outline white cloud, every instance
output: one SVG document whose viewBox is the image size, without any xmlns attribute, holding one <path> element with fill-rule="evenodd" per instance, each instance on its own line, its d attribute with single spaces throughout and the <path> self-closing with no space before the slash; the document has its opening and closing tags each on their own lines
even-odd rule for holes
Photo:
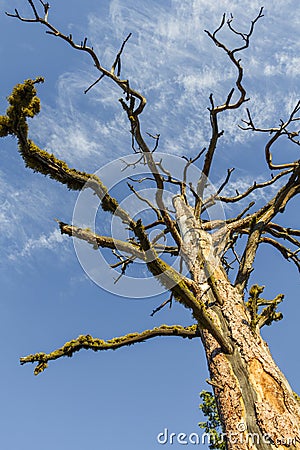
<svg viewBox="0 0 300 450">
<path fill-rule="evenodd" d="M 192 150 L 207 142 L 210 133 L 206 107 L 209 106 L 208 95 L 213 91 L 217 102 L 223 103 L 236 77 L 234 69 L 220 49 L 216 48 L 203 31 L 206 28 L 212 31 L 220 22 L 223 12 L 232 12 L 235 18 L 234 25 L 243 31 L 248 31 L 250 22 L 257 14 L 261 5 L 261 1 L 218 1 L 194 0 L 187 4 L 178 0 L 165 3 L 153 2 L 150 17 L 148 2 L 139 2 L 138 9 L 132 1 L 113 0 L 110 5 L 111 21 L 111 35 L 115 41 L 116 34 L 121 42 L 128 31 L 133 31 L 133 38 L 127 45 L 124 56 L 125 73 L 133 83 L 139 85 L 148 98 L 150 104 L 145 114 L 146 122 L 167 138 L 167 147 L 178 152 L 188 151 L 187 147 Z M 263 115 L 264 120 L 274 120 L 275 113 L 281 110 L 281 101 L 289 97 L 299 70 L 299 66 L 296 55 L 299 49 L 298 41 L 293 33 L 297 28 L 287 11 L 288 7 L 296 17 L 296 11 L 300 12 L 300 4 L 294 1 L 280 1 L 275 4 L 267 1 L 264 13 L 265 17 L 258 22 L 252 40 L 249 50 L 241 55 L 245 71 L 245 80 L 252 102 L 247 105 L 255 111 L 260 111 Z M 239 133 L 236 126 L 241 114 L 226 114 L 223 125 L 227 127 L 226 141 L 240 142 L 246 139 L 251 139 L 251 134 Z M 276 85 L 265 76 L 262 69 L 272 65 L 278 58 L 281 54 L 281 79 L 277 80 Z M 224 31 L 224 42 L 237 43 L 237 37 Z M 93 31 L 95 39 L 101 40 L 99 21 Z M 96 25 L 91 21 L 91 27 Z"/>
<path fill-rule="evenodd" d="M 88 28 L 85 32 L 98 54 L 101 63 L 109 68 L 123 40 L 130 31 L 133 35 L 126 46 L 122 60 L 122 76 L 129 78 L 131 85 L 147 96 L 148 103 L 142 118 L 144 131 L 161 134 L 162 150 L 180 154 L 193 153 L 208 143 L 210 132 L 208 112 L 209 94 L 213 92 L 216 103 L 223 103 L 235 81 L 236 71 L 222 50 L 216 47 L 204 32 L 204 28 L 212 31 L 219 25 L 223 12 L 234 14 L 234 27 L 245 32 L 249 31 L 250 22 L 257 15 L 261 5 L 260 0 L 241 2 L 237 0 L 218 1 L 194 0 L 187 3 L 179 0 L 159 1 L 148 2 L 144 0 L 137 4 L 132 0 L 112 0 L 109 4 L 109 17 L 92 12 L 88 17 Z M 108 80 L 103 80 L 85 96 L 81 94 L 98 76 L 91 62 L 84 61 L 84 66 L 75 73 L 64 73 L 58 81 L 57 103 L 54 108 L 44 107 L 45 111 L 36 122 L 33 129 L 48 149 L 74 163 L 94 168 L 118 155 L 130 152 L 130 135 L 125 113 L 121 109 L 117 99 L 123 94 Z M 300 12 L 300 3 L 295 0 L 279 1 L 274 4 L 269 0 L 265 3 L 264 18 L 258 21 L 248 51 L 241 53 L 242 63 L 245 70 L 245 84 L 251 100 L 247 106 L 272 126 L 278 123 L 278 114 L 282 112 L 282 102 L 288 103 L 295 90 L 296 78 L 300 75 L 299 44 L 297 38 L 297 16 Z M 252 139 L 253 134 L 237 131 L 237 125 L 244 113 L 240 112 L 227 113 L 221 118 L 222 126 L 227 129 L 222 141 L 239 143 Z M 224 29 L 220 35 L 228 45 L 241 45 L 238 37 Z"/>
<path fill-rule="evenodd" d="M 125 48 L 122 60 L 122 75 L 130 80 L 131 85 L 146 95 L 148 102 L 142 117 L 142 130 L 161 134 L 159 150 L 180 155 L 194 155 L 209 142 L 210 126 L 207 108 L 209 104 L 209 94 L 213 91 L 215 103 L 223 103 L 235 81 L 236 73 L 225 54 L 213 44 L 203 30 L 207 29 L 212 31 L 219 25 L 223 12 L 233 13 L 235 26 L 244 32 L 248 31 L 250 22 L 257 14 L 261 5 L 259 0 L 243 1 L 231 0 L 208 2 L 204 0 L 192 0 L 188 2 L 173 0 L 151 2 L 142 0 L 137 3 L 133 0 L 111 0 L 107 6 L 107 15 L 89 14 L 88 19 L 88 29 L 84 31 L 97 52 L 102 63 L 109 68 L 123 40 L 129 32 L 134 33 Z M 42 104 L 42 111 L 39 117 L 32 121 L 31 132 L 39 144 L 79 169 L 93 171 L 115 157 L 131 152 L 131 138 L 128 121 L 118 102 L 122 92 L 107 79 L 102 80 L 86 96 L 82 93 L 99 75 L 95 70 L 92 62 L 83 57 L 77 72 L 61 74 L 57 82 L 57 91 L 53 95 L 53 105 Z M 300 71 L 298 32 L 300 12 L 300 3 L 296 0 L 280 0 L 275 3 L 267 0 L 265 4 L 265 17 L 257 23 L 249 49 L 240 55 L 245 72 L 245 83 L 251 102 L 247 103 L 258 126 L 276 126 L 295 104 Z M 30 216 L 42 219 L 45 209 L 40 207 L 42 197 L 45 206 L 50 203 L 44 191 L 32 195 L 29 189 L 7 192 L 1 197 L 0 214 L 0 229 L 13 239 L 19 226 Z M 220 145 L 240 144 L 253 139 L 254 134 L 238 130 L 237 125 L 245 115 L 243 110 L 236 112 L 226 112 L 220 119 L 220 128 L 226 131 Z M 21 253 L 31 252 L 40 246 L 55 245 L 57 234 L 52 235 L 48 224 L 48 232 L 43 236 L 36 229 L 30 237 L 22 225 L 19 231 Z M 237 37 L 224 30 L 224 41 L 230 45 L 237 45 Z M 223 163 L 229 152 L 222 153 Z M 14 201 L 19 194 L 19 202 Z"/>
<path fill-rule="evenodd" d="M 0 171 L 0 239 L 1 255 L 0 262 L 6 264 L 7 260 L 16 261 L 19 257 L 30 256 L 40 248 L 46 248 L 56 250 L 61 249 L 56 245 L 62 242 L 62 237 L 53 219 L 55 216 L 62 217 L 64 214 L 70 218 L 73 205 L 70 193 L 65 193 L 70 197 L 68 202 L 58 187 L 56 190 L 52 184 L 52 189 L 49 189 L 50 185 L 44 177 L 39 177 L 33 174 L 33 178 L 28 177 L 22 166 L 17 165 L 15 168 L 14 179 L 8 178 L 4 172 Z M 12 157 L 12 165 L 15 162 Z M 57 228 L 53 231 L 54 226 Z"/>
<path fill-rule="evenodd" d="M 32 238 L 28 239 L 21 251 L 15 252 L 10 254 L 9 257 L 10 260 L 16 260 L 23 257 L 27 256 L 31 256 L 34 251 L 41 249 L 47 249 L 54 250 L 57 246 L 63 242 L 63 237 L 57 228 L 48 235 L 43 234 L 36 238 Z"/>
</svg>

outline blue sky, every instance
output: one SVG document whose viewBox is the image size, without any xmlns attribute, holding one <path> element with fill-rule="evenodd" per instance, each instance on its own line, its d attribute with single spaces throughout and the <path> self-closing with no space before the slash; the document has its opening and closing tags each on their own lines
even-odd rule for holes
<svg viewBox="0 0 300 450">
<path fill-rule="evenodd" d="M 78 193 L 71 192 L 51 180 L 24 168 L 13 138 L 1 139 L 0 192 L 1 341 L 2 345 L 0 444 L 2 448 L 77 450 L 159 448 L 155 438 L 165 427 L 171 432 L 200 433 L 199 391 L 208 388 L 205 357 L 199 342 L 172 338 L 158 339 L 114 352 L 97 353 L 82 351 L 70 359 L 62 359 L 51 363 L 45 373 L 34 378 L 32 365 L 19 366 L 19 357 L 40 351 L 49 352 L 82 333 L 106 339 L 133 331 L 141 331 L 164 323 L 189 325 L 191 321 L 189 313 L 176 304 L 153 317 L 148 314 L 168 295 L 143 299 L 122 298 L 105 291 L 88 279 L 78 262 L 71 239 L 60 235 L 54 218 L 70 223 Z M 119 0 L 104 1 L 52 0 L 50 12 L 51 21 L 79 41 L 86 35 L 97 51 L 102 63 L 110 65 L 124 37 L 132 31 L 123 59 L 123 74 L 149 99 L 142 120 L 144 130 L 161 135 L 160 151 L 178 155 L 195 155 L 207 142 L 209 131 L 207 108 L 209 92 L 214 92 L 216 100 L 223 101 L 234 79 L 234 73 L 223 54 L 210 42 L 203 30 L 216 28 L 224 11 L 232 12 L 238 25 L 247 31 L 250 19 L 255 17 L 261 5 L 258 1 L 194 1 L 162 0 L 147 1 Z M 118 103 L 120 92 L 105 79 L 86 95 L 82 93 L 98 76 L 87 56 L 73 50 L 65 44 L 46 34 L 40 26 L 21 23 L 5 16 L 4 11 L 17 9 L 26 15 L 29 11 L 25 0 L 0 0 L 0 57 L 2 62 L 0 96 L 2 115 L 6 108 L 5 98 L 17 82 L 43 75 L 47 81 L 39 89 L 43 112 L 31 124 L 31 135 L 39 144 L 77 168 L 93 172 L 117 157 L 130 153 L 130 135 L 126 118 Z M 300 3 L 296 0 L 265 0 L 265 16 L 257 25 L 250 48 L 242 57 L 245 70 L 245 84 L 252 102 L 247 105 L 261 126 L 273 126 L 287 116 L 299 93 L 300 64 L 299 47 Z M 299 279 L 296 269 L 271 249 L 261 248 L 251 282 L 266 285 L 265 296 L 271 298 L 281 292 L 285 294 L 283 306 L 284 320 L 263 331 L 274 357 L 296 391 L 300 392 L 299 371 L 299 353 L 297 348 Z M 232 189 L 240 189 L 269 176 L 263 156 L 264 137 L 240 131 L 236 125 L 244 115 L 244 110 L 222 118 L 222 126 L 227 130 L 218 151 L 212 182 L 218 185 L 229 167 L 235 167 Z M 293 200 L 281 220 L 282 224 L 299 228 L 299 200 Z M 296 158 L 294 150 L 282 143 L 275 151 L 274 158 Z"/>
</svg>

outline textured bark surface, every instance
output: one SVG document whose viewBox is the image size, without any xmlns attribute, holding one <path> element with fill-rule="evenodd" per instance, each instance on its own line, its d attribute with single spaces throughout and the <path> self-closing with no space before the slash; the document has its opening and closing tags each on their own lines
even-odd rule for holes
<svg viewBox="0 0 300 450">
<path fill-rule="evenodd" d="M 250 322 L 247 312 L 241 302 L 241 298 L 232 286 L 223 284 L 223 292 L 225 300 L 222 308 L 215 309 L 215 320 L 219 320 L 220 325 L 227 328 L 232 339 L 235 351 L 233 355 L 224 355 L 220 350 L 219 346 L 207 331 L 202 331 L 202 339 L 205 347 L 209 369 L 220 413 L 228 440 L 228 449 L 249 449 L 286 448 L 286 444 L 291 444 L 292 448 L 300 448 L 300 435 L 299 431 L 300 415 L 300 408 L 286 379 L 275 363 L 270 353 L 267 345 L 259 335 L 254 335 L 249 326 Z M 267 435 L 276 445 L 272 446 L 268 443 Z"/>
<path fill-rule="evenodd" d="M 246 308 L 242 294 L 229 282 L 214 251 L 212 236 L 201 228 L 201 223 L 197 221 L 182 197 L 178 196 L 173 200 L 184 245 L 182 254 L 194 280 L 199 284 L 199 301 L 205 302 L 214 321 L 224 335 L 229 336 L 234 349 L 233 354 L 224 354 L 220 346 L 207 330 L 202 330 L 201 334 L 206 353 L 211 379 L 229 450 L 245 450 L 252 449 L 263 450 L 273 448 L 283 449 L 288 447 L 300 450 L 300 408 L 286 379 L 275 363 L 266 344 L 261 337 L 258 330 L 252 330 L 250 315 Z M 209 273 L 205 272 L 205 263 L 208 259 L 214 271 Z M 215 297 L 212 283 L 222 301 Z"/>
</svg>

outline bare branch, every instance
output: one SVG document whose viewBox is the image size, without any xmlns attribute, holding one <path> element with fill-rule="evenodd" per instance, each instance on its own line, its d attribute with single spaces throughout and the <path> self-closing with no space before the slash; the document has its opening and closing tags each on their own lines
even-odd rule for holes
<svg viewBox="0 0 300 450">
<path fill-rule="evenodd" d="M 94 246 L 96 249 L 100 247 L 105 248 L 115 249 L 133 256 L 141 260 L 145 261 L 146 259 L 144 252 L 136 245 L 107 236 L 101 236 L 95 233 L 88 229 L 84 229 L 73 225 L 69 225 L 60 221 L 56 221 L 58 222 L 61 233 L 72 237 L 72 236 L 85 241 Z"/>
<path fill-rule="evenodd" d="M 197 188 L 198 199 L 196 200 L 195 211 L 195 216 L 199 217 L 201 209 L 201 199 L 204 191 L 206 179 L 209 175 L 214 155 L 219 138 L 223 135 L 224 131 L 219 131 L 217 115 L 222 112 L 228 110 L 237 109 L 245 102 L 249 100 L 246 96 L 246 91 L 242 83 L 243 79 L 243 69 L 238 58 L 237 60 L 234 54 L 249 47 L 250 38 L 253 32 L 256 22 L 263 16 L 262 12 L 264 8 L 261 8 L 259 13 L 256 18 L 252 21 L 249 33 L 245 34 L 239 33 L 234 30 L 231 24 L 232 18 L 227 22 L 231 31 L 241 36 L 245 43 L 240 47 L 231 50 L 222 42 L 217 38 L 217 34 L 223 27 L 225 23 L 225 13 L 223 16 L 220 26 L 212 33 L 205 29 L 205 31 L 215 44 L 216 46 L 221 48 L 228 56 L 231 61 L 237 69 L 236 87 L 239 92 L 239 97 L 235 102 L 231 103 L 234 92 L 234 88 L 232 88 L 228 94 L 224 104 L 217 106 L 214 104 L 213 95 L 210 95 L 210 101 L 211 107 L 209 107 L 211 127 L 212 132 L 209 147 L 206 154 L 201 177 L 200 177 Z"/>
<path fill-rule="evenodd" d="M 241 37 L 245 43 L 244 45 L 238 48 L 236 48 L 231 52 L 235 53 L 245 49 L 249 47 L 250 38 L 253 33 L 255 25 L 258 20 L 264 16 L 263 11 L 264 7 L 261 7 L 259 12 L 256 18 L 252 21 L 251 22 L 251 26 L 249 31 L 247 34 L 236 31 L 232 26 L 233 17 L 232 14 L 230 19 L 228 19 L 227 24 L 230 30 Z"/>
<path fill-rule="evenodd" d="M 232 203 L 237 202 L 246 197 L 254 191 L 258 189 L 261 189 L 271 185 L 277 181 L 277 180 L 293 171 L 293 169 L 289 169 L 281 172 L 274 176 L 269 180 L 261 183 L 254 182 L 252 186 L 251 186 L 242 193 L 237 195 L 233 197 L 229 197 L 219 196 L 214 199 L 226 203 Z"/>
<path fill-rule="evenodd" d="M 5 13 L 9 16 L 16 18 L 21 21 L 30 23 L 37 22 L 45 26 L 47 29 L 46 33 L 57 37 L 67 42 L 72 47 L 77 50 L 88 53 L 91 57 L 97 70 L 100 71 L 103 76 L 107 76 L 109 78 L 122 89 L 122 92 L 126 92 L 127 98 L 131 97 L 135 98 L 140 102 L 134 112 L 135 116 L 141 114 L 146 104 L 146 100 L 144 96 L 130 87 L 129 81 L 120 79 L 113 71 L 105 69 L 100 63 L 99 59 L 92 47 L 86 46 L 86 37 L 81 44 L 76 44 L 73 40 L 72 35 L 65 35 L 48 22 L 48 19 L 45 14 L 44 18 L 39 17 L 39 16 L 32 0 L 28 0 L 29 3 L 33 11 L 35 18 L 33 19 L 22 18 L 16 9 L 14 14 Z M 118 55 L 120 57 L 126 42 L 129 38 L 129 35 L 125 40 L 116 59 L 116 64 L 119 62 Z M 49 6 L 43 3 L 45 9 L 46 7 L 48 13 Z M 99 80 L 100 82 L 101 76 Z"/>
<path fill-rule="evenodd" d="M 119 255 L 113 250 L 113 252 L 120 260 L 118 263 L 111 265 L 111 268 L 116 268 L 120 266 L 121 266 L 121 272 L 117 278 L 115 279 L 114 280 L 114 284 L 118 284 L 117 283 L 126 272 L 128 266 L 134 262 L 135 258 L 135 257 L 124 258 L 123 256 Z"/>
<path fill-rule="evenodd" d="M 300 145 L 300 141 L 295 139 L 296 136 L 299 136 L 299 132 L 291 131 L 288 128 L 289 125 L 300 120 L 300 116 L 297 116 L 300 110 L 300 99 L 295 106 L 289 117 L 285 122 L 281 120 L 279 127 L 263 128 L 259 128 L 255 126 L 249 110 L 247 108 L 247 112 L 248 120 L 242 120 L 246 125 L 246 127 L 240 127 L 241 129 L 246 130 L 250 130 L 263 133 L 273 134 L 274 135 L 270 138 L 265 147 L 265 156 L 268 166 L 272 170 L 278 170 L 285 169 L 291 167 L 295 167 L 299 164 L 299 160 L 291 163 L 277 164 L 273 164 L 273 159 L 271 151 L 271 148 L 274 144 L 280 137 L 284 135 L 295 144 Z"/>
<path fill-rule="evenodd" d="M 184 168 L 183 175 L 183 180 L 181 184 L 181 195 L 186 196 L 186 189 L 187 183 L 186 185 L 187 177 L 187 172 L 190 165 L 195 163 L 202 155 L 205 151 L 206 149 L 205 147 L 193 158 L 189 158 L 183 157 L 187 162 Z M 193 192 L 193 190 L 190 185 L 190 187 L 192 192 Z M 195 198 L 197 198 L 197 194 L 195 192 L 196 196 Z"/>
<path fill-rule="evenodd" d="M 236 169 L 232 168 L 229 168 L 231 169 L 227 169 L 227 175 L 224 181 L 218 189 L 216 195 L 220 194 L 220 193 L 228 183 L 231 175 L 234 170 Z"/>
<path fill-rule="evenodd" d="M 133 162 L 129 163 L 129 162 L 123 159 L 120 160 L 124 163 L 124 168 L 121 169 L 121 172 L 123 172 L 128 169 L 128 168 L 133 167 L 134 169 L 146 159 L 142 153 L 137 160 Z M 130 180 L 133 181 L 135 180 L 133 180 L 129 177 Z"/>
<path fill-rule="evenodd" d="M 152 153 L 154 153 L 157 149 L 159 144 L 160 134 L 152 135 L 151 133 L 147 132 L 146 134 L 150 137 L 155 140 L 155 144 L 153 150 L 152 148 Z"/>
<path fill-rule="evenodd" d="M 288 235 L 290 236 L 292 235 L 296 236 L 300 236 L 300 230 L 297 229 L 287 228 L 272 222 L 270 222 L 269 225 L 269 227 L 273 229 Z"/>
<path fill-rule="evenodd" d="M 158 169 L 158 164 L 154 161 L 153 154 L 149 149 L 142 136 L 140 130 L 140 125 L 138 117 L 128 112 L 128 116 L 131 123 L 132 128 L 132 132 L 146 160 L 148 166 L 155 180 L 156 186 L 156 201 L 158 208 L 165 223 L 173 237 L 177 245 L 180 247 L 181 243 L 181 239 L 177 229 L 174 222 L 171 218 L 167 211 L 163 198 L 164 186 L 164 181 Z"/>
<path fill-rule="evenodd" d="M 124 258 L 124 256 L 119 254 L 116 251 L 112 250 L 113 254 L 120 260 L 117 263 L 113 264 L 110 265 L 111 268 L 117 268 L 124 265 L 134 261 L 135 257 Z"/>
<path fill-rule="evenodd" d="M 161 222 L 162 218 L 160 211 L 146 198 L 145 198 L 138 193 L 130 183 L 127 183 L 127 184 L 131 191 L 135 194 L 138 199 L 146 203 L 155 213 L 157 217 L 157 220 Z"/>
<path fill-rule="evenodd" d="M 197 196 L 195 204 L 195 217 L 200 217 L 200 215 L 202 204 L 202 200 L 205 187 L 207 179 L 209 175 L 213 159 L 214 154 L 216 149 L 219 138 L 223 135 L 224 131 L 219 131 L 218 124 L 218 120 L 217 115 L 219 111 L 216 110 L 213 103 L 212 95 L 211 93 L 210 100 L 211 98 L 212 109 L 210 109 L 210 116 L 211 128 L 212 132 L 210 141 L 208 149 L 206 153 L 203 167 L 201 176 L 197 184 L 196 192 Z"/>
<path fill-rule="evenodd" d="M 228 183 L 230 179 L 232 172 L 236 169 L 232 168 L 231 169 L 227 169 L 227 175 L 224 181 L 220 186 L 216 192 L 205 201 L 201 210 L 202 213 L 211 206 L 213 206 L 214 205 L 216 200 L 221 192 L 225 187 Z"/>
<path fill-rule="evenodd" d="M 262 237 L 260 240 L 261 243 L 266 243 L 271 245 L 278 250 L 281 254 L 286 260 L 291 261 L 295 264 L 299 272 L 300 272 L 300 260 L 297 254 L 297 251 L 293 252 L 282 244 L 277 241 L 276 240 L 269 237 Z"/>
<path fill-rule="evenodd" d="M 123 42 L 119 51 L 117 55 L 111 69 L 111 73 L 114 74 L 116 66 L 118 67 L 117 74 L 118 78 L 120 76 L 121 68 L 121 55 L 127 42 L 130 38 L 133 35 L 130 32 Z"/>
<path fill-rule="evenodd" d="M 150 316 L 154 317 L 153 316 L 162 309 L 168 304 L 170 304 L 170 307 L 171 309 L 173 296 L 171 293 L 171 296 L 156 308 L 154 309 L 150 315 Z"/>
<path fill-rule="evenodd" d="M 64 346 L 48 354 L 44 353 L 37 353 L 20 358 L 20 365 L 37 362 L 38 364 L 34 370 L 34 374 L 37 375 L 46 369 L 49 361 L 58 359 L 65 356 L 72 357 L 74 353 L 83 349 L 90 349 L 94 351 L 107 350 L 114 350 L 123 347 L 132 345 L 136 343 L 143 342 L 159 336 L 176 336 L 191 339 L 199 337 L 200 333 L 196 324 L 188 327 L 184 327 L 177 325 L 170 326 L 166 325 L 161 325 L 160 327 L 154 328 L 151 330 L 146 330 L 141 333 L 130 333 L 124 336 L 114 338 L 110 340 L 106 341 L 87 335 L 81 335 L 76 339 L 74 339 L 64 344 Z"/>
<path fill-rule="evenodd" d="M 281 238 L 290 242 L 294 245 L 299 248 L 300 246 L 300 241 L 293 236 L 300 236 L 300 230 L 294 230 L 287 228 L 281 226 L 270 222 L 266 228 L 266 231 L 272 235 L 277 238 Z"/>
<path fill-rule="evenodd" d="M 88 94 L 86 93 L 91 89 L 99 82 L 103 79 L 105 75 L 103 74 L 101 74 L 101 76 L 97 78 L 97 80 L 91 84 L 88 88 L 84 90 L 84 94 Z"/>
</svg>

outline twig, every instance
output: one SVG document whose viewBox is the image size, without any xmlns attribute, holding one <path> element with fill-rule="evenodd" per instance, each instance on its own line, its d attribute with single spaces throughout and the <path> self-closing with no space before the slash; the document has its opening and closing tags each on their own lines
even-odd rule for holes
<svg viewBox="0 0 300 450">
<path fill-rule="evenodd" d="M 156 308 L 154 309 L 150 315 L 150 316 L 154 317 L 153 316 L 168 304 L 170 304 L 170 309 L 172 306 L 172 302 L 173 296 L 171 293 L 171 296 L 160 305 Z"/>
<path fill-rule="evenodd" d="M 130 38 L 133 35 L 130 32 L 123 42 L 119 51 L 116 57 L 111 69 L 111 73 L 114 74 L 116 66 L 117 66 L 117 76 L 120 77 L 121 69 L 121 55 L 127 42 Z"/>
<path fill-rule="evenodd" d="M 296 253 L 299 251 L 293 252 L 282 244 L 275 240 L 271 238 L 267 237 L 261 237 L 260 242 L 269 244 L 271 245 L 278 250 L 285 259 L 289 261 L 290 260 L 295 264 L 299 272 L 300 272 L 300 260 Z"/>
<path fill-rule="evenodd" d="M 88 94 L 86 93 L 91 89 L 99 82 L 103 79 L 105 75 L 103 74 L 94 82 L 85 90 L 84 89 L 84 94 Z"/>
<path fill-rule="evenodd" d="M 137 198 L 143 202 L 145 202 L 155 213 L 157 217 L 157 220 L 161 222 L 162 218 L 160 211 L 154 206 L 152 202 L 146 198 L 140 195 L 138 191 L 135 190 L 133 186 L 129 183 L 127 181 L 127 184 L 130 190 L 134 193 Z"/>
<path fill-rule="evenodd" d="M 126 92 L 127 98 L 131 97 L 135 98 L 140 102 L 134 111 L 136 117 L 141 114 L 146 104 L 146 100 L 144 96 L 130 87 L 128 80 L 122 80 L 113 72 L 104 68 L 100 63 L 99 59 L 93 48 L 86 45 L 86 39 L 79 45 L 74 42 L 71 35 L 65 35 L 48 22 L 46 15 L 46 13 L 44 18 L 39 17 L 35 6 L 33 0 L 28 0 L 29 3 L 33 11 L 35 18 L 31 19 L 25 18 L 20 16 L 19 12 L 15 9 L 15 14 L 5 13 L 9 16 L 28 23 L 40 23 L 46 27 L 47 29 L 46 33 L 58 37 L 62 39 L 75 49 L 86 52 L 90 55 L 97 70 L 100 71 L 103 76 L 107 76 L 109 78 L 122 89 L 123 92 Z M 126 41 L 130 38 L 128 36 L 121 47 L 121 49 L 115 60 L 117 65 Z M 49 9 L 46 3 L 42 2 L 45 11 Z"/>
<path fill-rule="evenodd" d="M 251 186 L 242 193 L 237 193 L 237 195 L 233 197 L 232 197 L 219 196 L 214 199 L 225 203 L 232 203 L 237 202 L 246 197 L 255 190 L 264 188 L 271 185 L 277 181 L 277 180 L 293 171 L 293 169 L 289 169 L 281 172 L 274 176 L 269 180 L 261 183 L 254 182 L 252 186 Z"/>
<path fill-rule="evenodd" d="M 184 168 L 183 175 L 183 180 L 181 186 L 181 195 L 186 196 L 186 192 L 187 172 L 190 165 L 195 163 L 202 155 L 205 151 L 206 149 L 205 147 L 193 158 L 188 158 L 184 156 L 183 157 L 187 162 Z"/>
<path fill-rule="evenodd" d="M 277 164 L 273 164 L 272 159 L 273 159 L 271 151 L 271 148 L 274 144 L 281 136 L 286 135 L 294 144 L 300 145 L 300 141 L 294 138 L 299 135 L 299 131 L 297 132 L 293 131 L 289 131 L 287 127 L 292 123 L 300 120 L 296 115 L 300 110 L 300 99 L 296 104 L 289 117 L 285 122 L 281 120 L 279 127 L 259 128 L 255 126 L 249 110 L 247 108 L 247 120 L 242 120 L 242 122 L 246 124 L 246 127 L 239 126 L 242 130 L 250 130 L 263 133 L 273 134 L 265 146 L 265 156 L 268 167 L 272 170 L 278 170 L 285 169 L 291 167 L 295 167 L 300 163 L 297 161 L 290 163 Z"/>
<path fill-rule="evenodd" d="M 155 136 L 151 134 L 148 132 L 145 133 L 150 137 L 155 140 L 155 145 L 153 149 L 152 148 L 152 153 L 154 153 L 157 149 L 159 144 L 160 134 L 156 134 Z"/>
</svg>

